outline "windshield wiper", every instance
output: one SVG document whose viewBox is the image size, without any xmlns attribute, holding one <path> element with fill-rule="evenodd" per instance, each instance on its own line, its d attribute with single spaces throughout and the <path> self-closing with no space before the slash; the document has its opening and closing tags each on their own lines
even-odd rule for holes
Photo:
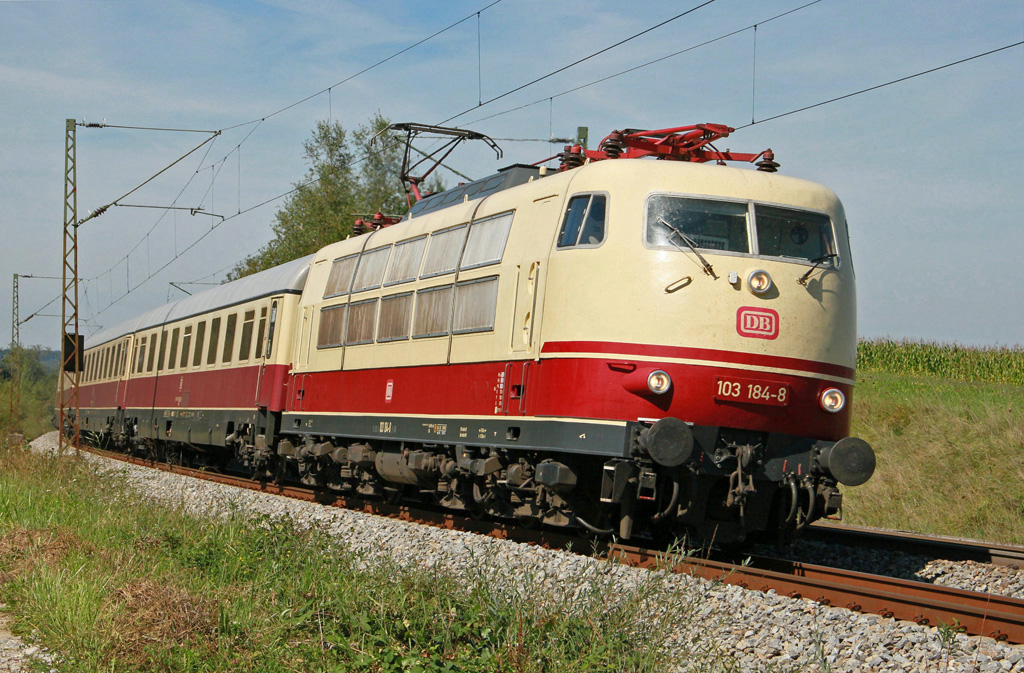
<svg viewBox="0 0 1024 673">
<path fill-rule="evenodd" d="M 810 261 L 814 264 L 805 274 L 798 279 L 798 283 L 806 286 L 808 280 L 813 271 L 819 267 L 824 262 L 832 258 L 837 258 L 838 254 L 827 254 Z"/>
<path fill-rule="evenodd" d="M 681 239 L 699 259 L 705 274 L 717 278 L 714 272 L 712 265 L 698 252 L 696 243 L 677 228 L 659 216 L 657 221 L 667 227 Z"/>
</svg>

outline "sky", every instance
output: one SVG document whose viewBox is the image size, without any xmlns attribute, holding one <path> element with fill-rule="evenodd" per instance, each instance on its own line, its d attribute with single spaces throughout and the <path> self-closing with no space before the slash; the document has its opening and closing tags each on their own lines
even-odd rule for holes
<svg viewBox="0 0 1024 673">
<path fill-rule="evenodd" d="M 705 122 L 727 124 L 737 130 L 717 147 L 745 153 L 772 148 L 783 174 L 823 183 L 838 193 L 848 215 L 858 286 L 858 332 L 862 337 L 951 342 L 977 346 L 1024 345 L 1024 45 L 1024 4 L 1018 0 L 858 0 L 729 0 L 669 2 L 490 0 L 435 2 L 351 1 L 192 2 L 173 0 L 0 0 L 0 343 L 9 342 L 12 275 L 60 276 L 62 261 L 65 119 L 111 126 L 76 128 L 78 217 L 115 201 L 199 145 L 210 141 L 118 203 L 134 206 L 174 206 L 182 210 L 115 207 L 79 226 L 80 311 L 86 335 L 184 295 L 172 282 L 193 292 L 223 280 L 229 268 L 270 240 L 274 213 L 307 169 L 301 147 L 319 120 L 338 120 L 351 131 L 378 112 L 395 122 L 458 125 L 499 138 L 503 159 L 482 145 L 457 150 L 447 163 L 475 179 L 514 162 L 533 163 L 560 150 L 547 141 L 588 126 L 592 145 L 614 129 L 672 127 Z M 21 277 L 19 303 L 22 344 L 59 345 L 60 305 L 60 280 Z M 1011 48 L 853 96 L 858 92 L 1015 44 Z M 648 29 L 646 33 L 568 68 L 573 63 Z M 112 126 L 182 129 L 213 133 L 125 129 Z"/>
</svg>

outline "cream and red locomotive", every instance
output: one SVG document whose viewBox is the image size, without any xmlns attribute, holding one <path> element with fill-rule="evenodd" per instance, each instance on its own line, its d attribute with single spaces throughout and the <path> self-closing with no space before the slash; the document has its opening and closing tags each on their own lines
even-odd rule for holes
<svg viewBox="0 0 1024 673">
<path fill-rule="evenodd" d="M 717 152 L 709 143 L 732 129 L 705 126 L 612 134 L 594 151 L 566 147 L 561 170 L 516 165 L 493 176 L 420 199 L 402 221 L 327 246 L 314 255 L 171 303 L 90 339 L 80 394 L 80 427 L 103 442 L 140 451 L 158 451 L 173 459 L 244 469 L 265 478 L 288 478 L 369 497 L 411 498 L 466 512 L 618 535 L 677 534 L 729 542 L 764 533 L 783 536 L 841 508 L 837 484 L 858 485 L 871 477 L 875 456 L 866 442 L 848 436 L 856 350 L 854 275 L 843 208 L 833 192 L 818 184 L 778 175 L 770 152 L 752 156 Z M 737 159 L 758 163 L 760 171 L 712 164 Z"/>
</svg>

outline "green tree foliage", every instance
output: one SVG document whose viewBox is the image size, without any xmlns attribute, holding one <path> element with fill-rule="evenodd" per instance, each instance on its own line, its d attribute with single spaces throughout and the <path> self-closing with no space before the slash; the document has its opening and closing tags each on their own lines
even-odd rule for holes
<svg viewBox="0 0 1024 673">
<path fill-rule="evenodd" d="M 390 122 L 378 113 L 365 125 L 349 134 L 339 122 L 319 121 L 311 136 L 304 144 L 304 156 L 309 165 L 307 174 L 277 213 L 273 225 L 274 238 L 262 248 L 238 264 L 229 274 L 230 281 L 312 253 L 328 244 L 349 237 L 356 215 L 371 215 L 379 210 L 388 215 L 403 215 L 408 207 L 400 175 L 403 146 L 397 139 L 382 137 L 370 143 Z"/>
<path fill-rule="evenodd" d="M 13 421 L 10 416 L 10 407 L 12 358 L 10 351 L 4 352 L 0 360 L 0 430 L 5 436 L 7 432 L 19 431 L 32 438 L 50 430 L 57 383 L 57 370 L 53 365 L 60 357 L 54 358 L 54 352 L 37 346 L 18 348 L 20 374 L 20 408 L 16 409 Z"/>
</svg>

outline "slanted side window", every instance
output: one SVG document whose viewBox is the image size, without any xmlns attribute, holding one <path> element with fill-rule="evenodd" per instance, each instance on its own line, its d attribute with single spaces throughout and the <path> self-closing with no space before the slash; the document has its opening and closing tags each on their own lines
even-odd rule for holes
<svg viewBox="0 0 1024 673">
<path fill-rule="evenodd" d="M 216 362 L 216 357 L 218 350 L 218 346 L 220 333 L 221 319 L 219 316 L 211 320 L 211 330 L 209 347 L 207 357 L 207 365 L 214 365 Z"/>
<path fill-rule="evenodd" d="M 168 334 L 166 330 L 162 330 L 161 334 L 159 352 L 157 360 L 157 371 L 163 371 L 164 367 L 166 351 L 168 344 Z"/>
<path fill-rule="evenodd" d="M 193 359 L 192 360 L 192 368 L 198 368 L 202 363 L 202 357 L 206 327 L 207 323 L 204 321 L 197 324 Z"/>
<path fill-rule="evenodd" d="M 358 257 L 360 257 L 356 254 L 334 260 L 329 276 L 324 294 L 324 298 L 342 295 L 348 293 L 350 288 Z"/>
<path fill-rule="evenodd" d="M 179 367 L 183 369 L 187 367 L 189 356 L 189 350 L 191 346 L 192 333 L 193 327 L 190 325 L 183 327 L 182 347 Z"/>
<path fill-rule="evenodd" d="M 434 233 L 430 238 L 420 278 L 425 278 L 445 274 L 454 271 L 460 257 L 468 228 L 466 224 L 461 226 Z"/>
<path fill-rule="evenodd" d="M 384 282 L 385 286 L 409 281 L 416 278 L 427 242 L 427 236 L 417 238 L 395 244 L 393 252 Z"/>
<path fill-rule="evenodd" d="M 178 348 L 180 328 L 174 328 L 172 331 L 169 356 L 167 364 L 169 369 L 174 369 L 176 365 L 177 350 Z"/>
<path fill-rule="evenodd" d="M 154 368 L 155 356 L 158 349 L 158 332 L 153 332 L 150 336 L 150 348 L 148 361 L 146 369 L 147 373 L 152 372 Z"/>
<path fill-rule="evenodd" d="M 388 246 L 364 252 L 360 257 L 353 288 L 353 292 L 376 288 L 380 286 L 388 260 L 391 246 Z"/>
<path fill-rule="evenodd" d="M 237 314 L 232 314 L 227 317 L 224 340 L 224 347 L 222 353 L 222 363 L 226 363 L 230 362 L 233 348 L 236 329 L 238 316 Z"/>
<path fill-rule="evenodd" d="M 381 303 L 380 317 L 377 340 L 382 342 L 408 339 L 410 332 L 412 302 L 413 294 L 409 292 L 382 298 Z"/>
<path fill-rule="evenodd" d="M 138 338 L 138 360 L 135 361 L 135 374 L 142 374 L 142 368 L 145 367 L 145 337 L 143 336 Z"/>
<path fill-rule="evenodd" d="M 558 239 L 558 248 L 596 246 L 601 244 L 605 238 L 606 222 L 606 196 L 600 194 L 576 195 L 569 202 Z"/>
<path fill-rule="evenodd" d="M 514 213 L 508 213 L 472 223 L 459 269 L 467 269 L 496 263 L 500 261 L 506 244 Z"/>
<path fill-rule="evenodd" d="M 453 295 L 453 285 L 447 285 L 417 291 L 414 324 L 414 337 L 418 338 L 444 335 L 448 334 L 450 321 Z"/>
<path fill-rule="evenodd" d="M 372 343 L 373 341 L 377 310 L 377 299 L 349 304 L 348 319 L 346 330 L 345 345 Z"/>
<path fill-rule="evenodd" d="M 497 276 L 483 279 L 459 283 L 456 287 L 454 321 L 451 331 L 455 334 L 493 330 L 497 300 L 498 280 Z"/>
<path fill-rule="evenodd" d="M 250 358 L 252 343 L 252 337 L 255 318 L 255 310 L 244 311 L 244 314 L 238 357 L 239 362 L 246 361 Z"/>
<path fill-rule="evenodd" d="M 340 346 L 344 343 L 342 338 L 346 305 L 321 308 L 318 332 L 317 348 L 327 348 Z"/>
</svg>

